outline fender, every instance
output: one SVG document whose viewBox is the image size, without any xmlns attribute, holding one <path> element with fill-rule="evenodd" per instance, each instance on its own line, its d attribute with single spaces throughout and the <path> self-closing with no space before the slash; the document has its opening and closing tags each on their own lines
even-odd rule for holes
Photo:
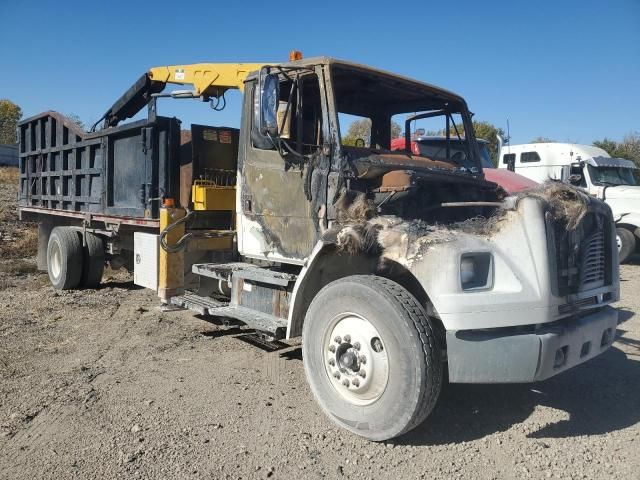
<svg viewBox="0 0 640 480">
<path fill-rule="evenodd" d="M 337 252 L 334 244 L 320 240 L 316 244 L 311 253 L 307 258 L 296 280 L 292 293 L 288 317 L 287 339 L 302 335 L 302 327 L 307 309 L 314 297 L 324 286 L 333 281 L 349 275 L 370 274 L 375 273 L 379 258 L 360 255 L 348 255 Z"/>
</svg>

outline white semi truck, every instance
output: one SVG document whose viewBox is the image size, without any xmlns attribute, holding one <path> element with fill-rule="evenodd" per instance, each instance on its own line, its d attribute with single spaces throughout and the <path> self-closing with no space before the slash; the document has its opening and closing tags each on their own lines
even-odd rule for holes
<svg viewBox="0 0 640 480">
<path fill-rule="evenodd" d="M 640 244 L 637 240 L 640 235 L 640 189 L 634 173 L 637 169 L 633 161 L 619 158 L 613 158 L 604 150 L 595 146 L 565 143 L 544 143 L 505 145 L 500 140 L 499 168 L 508 169 L 537 182 L 541 183 L 551 179 L 562 181 L 583 189 L 591 195 L 604 201 L 611 207 L 616 222 L 617 240 L 620 261 L 624 262 L 637 251 Z"/>
<path fill-rule="evenodd" d="M 549 185 L 514 197 L 484 178 L 480 152 L 465 99 L 442 88 L 365 66 L 324 57 L 301 59 L 296 55 L 283 64 L 203 64 L 156 67 L 144 74 L 104 115 L 102 124 L 87 133 L 61 115 L 49 111 L 20 122 L 20 216 L 39 222 L 39 263 L 58 290 L 97 286 L 105 263 L 133 268 L 135 281 L 156 291 L 164 303 L 242 323 L 271 339 L 301 337 L 305 370 L 312 391 L 323 410 L 338 425 L 378 442 L 400 435 L 419 425 L 434 407 L 447 371 L 450 382 L 471 383 L 534 382 L 548 378 L 603 353 L 614 341 L 618 315 L 611 304 L 619 298 L 618 256 L 612 213 L 604 203 L 567 185 Z M 244 91 L 240 130 L 196 124 L 186 133 L 176 118 L 158 115 L 157 100 L 186 97 L 209 101 L 214 111 L 225 107 L 224 93 L 231 88 Z M 444 155 L 436 159 L 412 151 L 391 151 L 391 118 L 397 115 L 440 120 L 445 132 Z M 353 146 L 344 141 L 340 113 L 371 120 L 371 147 Z M 168 84 L 192 85 L 193 90 L 166 91 Z M 146 107 L 147 119 L 125 122 Z"/>
</svg>

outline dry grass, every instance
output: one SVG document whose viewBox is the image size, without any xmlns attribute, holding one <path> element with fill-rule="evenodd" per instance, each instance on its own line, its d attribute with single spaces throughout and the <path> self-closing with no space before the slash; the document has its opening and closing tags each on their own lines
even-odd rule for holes
<svg viewBox="0 0 640 480">
<path fill-rule="evenodd" d="M 38 238 L 37 227 L 30 225 L 24 225 L 28 228 L 18 228 L 10 229 L 10 234 L 8 237 L 6 232 L 0 232 L 0 256 L 4 259 L 17 259 L 31 257 L 37 255 L 38 245 Z"/>
<path fill-rule="evenodd" d="M 12 208 L 0 204 L 0 223 L 9 222 L 9 221 L 13 221 L 15 220 L 17 216 Z"/>
<path fill-rule="evenodd" d="M 25 257 L 29 257 L 37 255 L 38 245 L 38 233 L 36 228 L 30 228 L 22 231 L 22 235 L 15 241 L 12 247 L 20 256 Z"/>
<path fill-rule="evenodd" d="M 17 185 L 19 177 L 19 169 L 16 167 L 0 167 L 0 184 L 10 184 Z"/>
<path fill-rule="evenodd" d="M 37 266 L 35 261 L 26 260 L 22 259 L 12 259 L 8 260 L 3 260 L 0 264 L 0 273 L 11 275 L 24 275 L 33 273 L 37 272 Z"/>
</svg>

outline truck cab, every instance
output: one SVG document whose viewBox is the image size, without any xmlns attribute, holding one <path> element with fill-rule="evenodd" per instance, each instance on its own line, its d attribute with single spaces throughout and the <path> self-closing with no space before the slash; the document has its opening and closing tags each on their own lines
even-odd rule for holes
<svg viewBox="0 0 640 480">
<path fill-rule="evenodd" d="M 595 146 L 563 143 L 538 143 L 534 144 L 509 145 L 501 147 L 499 168 L 511 170 L 538 182 L 558 180 L 585 190 L 589 194 L 604 201 L 611 207 L 617 226 L 617 241 L 620 261 L 624 262 L 638 250 L 638 239 L 640 223 L 640 188 L 636 178 L 637 167 L 632 161 L 618 158 L 613 158 L 604 150 Z"/>
</svg>

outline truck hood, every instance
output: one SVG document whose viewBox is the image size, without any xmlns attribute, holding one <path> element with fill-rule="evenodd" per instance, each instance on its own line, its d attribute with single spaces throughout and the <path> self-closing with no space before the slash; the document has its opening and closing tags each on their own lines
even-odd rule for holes
<svg viewBox="0 0 640 480">
<path fill-rule="evenodd" d="M 497 184 L 503 188 L 507 193 L 512 194 L 536 187 L 538 183 L 528 178 L 514 172 L 505 169 L 485 168 L 483 170 L 486 180 L 490 181 Z"/>
<path fill-rule="evenodd" d="M 615 186 L 606 187 L 605 194 L 605 199 L 640 199 L 640 186 L 634 186 L 623 185 L 613 187 Z"/>
</svg>

